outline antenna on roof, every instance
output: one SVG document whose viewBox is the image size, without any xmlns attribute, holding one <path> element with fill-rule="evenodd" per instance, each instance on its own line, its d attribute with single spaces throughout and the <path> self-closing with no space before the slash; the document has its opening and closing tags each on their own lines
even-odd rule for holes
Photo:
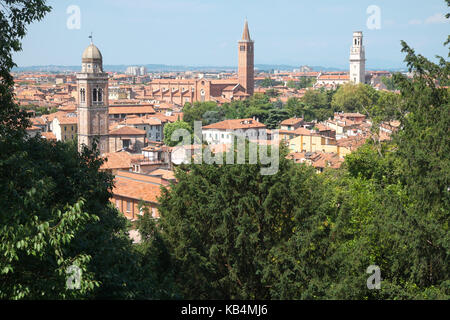
<svg viewBox="0 0 450 320">
<path fill-rule="evenodd" d="M 89 37 L 91 42 L 92 45 L 93 43 L 93 34 L 92 31 Z"/>
</svg>

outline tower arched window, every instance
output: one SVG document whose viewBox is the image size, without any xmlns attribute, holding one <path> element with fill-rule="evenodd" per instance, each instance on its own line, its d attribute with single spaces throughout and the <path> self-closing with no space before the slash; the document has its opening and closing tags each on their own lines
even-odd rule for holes
<svg viewBox="0 0 450 320">
<path fill-rule="evenodd" d="M 98 102 L 102 102 L 103 100 L 103 89 L 101 88 L 99 89 L 98 90 Z"/>
<path fill-rule="evenodd" d="M 98 99 L 97 92 L 97 88 L 94 88 L 93 91 L 93 102 L 97 102 L 97 97 Z"/>
<path fill-rule="evenodd" d="M 83 87 L 80 91 L 80 102 L 84 103 L 86 100 L 86 92 L 84 88 Z"/>
</svg>

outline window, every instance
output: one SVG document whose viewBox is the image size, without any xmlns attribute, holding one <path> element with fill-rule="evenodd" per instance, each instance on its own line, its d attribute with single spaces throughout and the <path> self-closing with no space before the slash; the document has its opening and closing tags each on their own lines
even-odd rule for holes
<svg viewBox="0 0 450 320">
<path fill-rule="evenodd" d="M 245 46 L 240 46 L 240 51 L 245 51 Z"/>
<path fill-rule="evenodd" d="M 73 127 L 72 125 L 71 130 L 74 131 L 74 126 Z"/>
<path fill-rule="evenodd" d="M 80 101 L 84 103 L 85 101 L 86 96 L 85 95 L 86 92 L 84 88 L 83 87 L 80 91 Z"/>
<path fill-rule="evenodd" d="M 125 139 L 124 141 L 123 139 L 123 148 L 128 148 L 130 145 L 130 140 L 129 139 Z"/>
<path fill-rule="evenodd" d="M 98 89 L 98 101 L 101 102 L 103 101 L 103 89 Z"/>
<path fill-rule="evenodd" d="M 64 127 L 64 131 L 67 131 L 67 127 L 65 125 Z"/>
<path fill-rule="evenodd" d="M 131 212 L 131 202 L 127 201 L 127 212 Z"/>
<path fill-rule="evenodd" d="M 119 209 L 120 209 L 120 201 L 116 199 L 116 203 L 115 201 L 116 205 L 116 208 Z"/>
<path fill-rule="evenodd" d="M 93 90 L 93 102 L 97 102 L 97 90 L 95 87 Z"/>
</svg>

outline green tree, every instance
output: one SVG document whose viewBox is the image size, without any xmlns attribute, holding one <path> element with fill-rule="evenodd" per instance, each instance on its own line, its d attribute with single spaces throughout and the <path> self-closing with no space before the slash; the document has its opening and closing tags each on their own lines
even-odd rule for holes
<svg viewBox="0 0 450 320">
<path fill-rule="evenodd" d="M 210 119 L 204 119 L 205 113 L 207 116 L 209 111 L 213 111 L 221 113 L 221 109 L 218 107 L 217 103 L 209 101 L 210 102 L 194 102 L 194 104 L 186 103 L 183 109 L 183 121 L 188 123 L 192 129 L 194 125 L 194 121 L 202 121 L 203 125 L 207 125 Z"/>
<path fill-rule="evenodd" d="M 177 121 L 175 122 L 166 124 L 164 127 L 164 143 L 168 146 L 176 146 L 180 141 L 172 141 L 172 137 L 173 133 L 177 130 L 185 130 L 191 134 L 193 133 L 193 130 L 189 123 L 182 121 Z M 181 140 L 181 136 L 180 139 Z"/>
<path fill-rule="evenodd" d="M 399 87 L 395 84 L 394 77 L 389 77 L 383 76 L 381 79 L 382 83 L 386 86 L 387 90 L 394 91 L 394 90 L 398 90 Z"/>
<path fill-rule="evenodd" d="M 30 124 L 27 118 L 26 112 L 20 110 L 17 105 L 13 102 L 14 88 L 14 82 L 10 71 L 16 65 L 12 58 L 13 53 L 21 50 L 21 40 L 25 36 L 27 25 L 35 21 L 40 21 L 51 8 L 45 4 L 45 0 L 32 0 L 28 1 L 22 0 L 7 0 L 0 7 L 0 44 L 0 106 L 0 137 L 13 136 L 17 138 L 24 134 L 25 130 Z"/>
<path fill-rule="evenodd" d="M 10 71 L 14 64 L 11 58 L 12 51 L 21 50 L 20 40 L 25 34 L 26 25 L 43 17 L 51 9 L 42 1 L 3 1 L 0 10 L 1 37 L 0 66 L 0 97 L 2 106 L 0 113 L 0 212 L 0 299 L 72 299 L 95 298 L 152 298 L 157 297 L 147 273 L 143 272 L 141 255 L 134 249 L 128 235 L 128 224 L 126 218 L 113 207 L 110 202 L 113 179 L 111 174 L 99 171 L 102 162 L 97 151 L 85 149 L 80 154 L 75 143 L 49 142 L 39 137 L 28 139 L 25 130 L 30 123 L 25 115 L 13 101 L 13 80 Z M 79 290 L 70 290 L 66 287 L 67 267 L 77 265 L 82 271 Z"/>
<path fill-rule="evenodd" d="M 281 84 L 281 82 L 276 81 L 270 78 L 265 78 L 262 82 L 261 80 L 260 86 L 264 88 L 270 88 Z"/>
<path fill-rule="evenodd" d="M 274 89 L 269 89 L 266 91 L 266 95 L 271 98 L 275 98 L 279 96 L 279 94 L 278 90 Z"/>
<path fill-rule="evenodd" d="M 367 108 L 375 104 L 378 98 L 378 92 L 369 85 L 361 84 L 354 85 L 354 84 L 349 83 L 340 87 L 334 95 L 332 102 L 332 107 L 339 111 L 350 112 L 359 112 L 363 114 L 367 114 Z"/>
<path fill-rule="evenodd" d="M 263 280 L 263 269 L 272 262 L 268 258 L 268 254 L 272 247 L 287 240 L 292 231 L 292 209 L 298 201 L 298 191 L 293 192 L 292 180 L 295 173 L 293 163 L 281 156 L 279 170 L 275 175 L 264 176 L 260 175 L 262 164 L 248 165 L 191 165 L 176 172 L 178 183 L 165 190 L 160 200 L 160 209 L 161 217 L 157 230 L 164 241 L 174 262 L 176 282 L 184 297 L 190 299 L 228 299 L 232 298 L 257 299 L 270 298 L 269 287 Z M 305 167 L 310 175 L 315 175 L 313 171 Z"/>
</svg>

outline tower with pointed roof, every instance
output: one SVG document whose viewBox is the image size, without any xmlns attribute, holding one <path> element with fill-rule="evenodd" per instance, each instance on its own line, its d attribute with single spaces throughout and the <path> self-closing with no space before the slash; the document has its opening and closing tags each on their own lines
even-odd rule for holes
<svg viewBox="0 0 450 320">
<path fill-rule="evenodd" d="M 245 92 L 251 96 L 254 92 L 254 41 L 251 39 L 247 19 L 245 22 L 242 38 L 238 43 L 239 47 L 238 70 L 238 80 L 240 85 L 245 88 Z"/>
<path fill-rule="evenodd" d="M 103 66 L 102 55 L 99 49 L 93 44 L 91 35 L 91 43 L 84 51 L 82 57 L 82 70 L 77 75 L 78 103 L 78 147 L 80 152 L 84 144 L 89 148 L 93 147 L 94 139 L 97 139 L 97 147 L 101 154 L 109 152 L 109 138 L 108 134 L 109 130 L 108 97 L 108 74 L 103 71 Z"/>
</svg>

